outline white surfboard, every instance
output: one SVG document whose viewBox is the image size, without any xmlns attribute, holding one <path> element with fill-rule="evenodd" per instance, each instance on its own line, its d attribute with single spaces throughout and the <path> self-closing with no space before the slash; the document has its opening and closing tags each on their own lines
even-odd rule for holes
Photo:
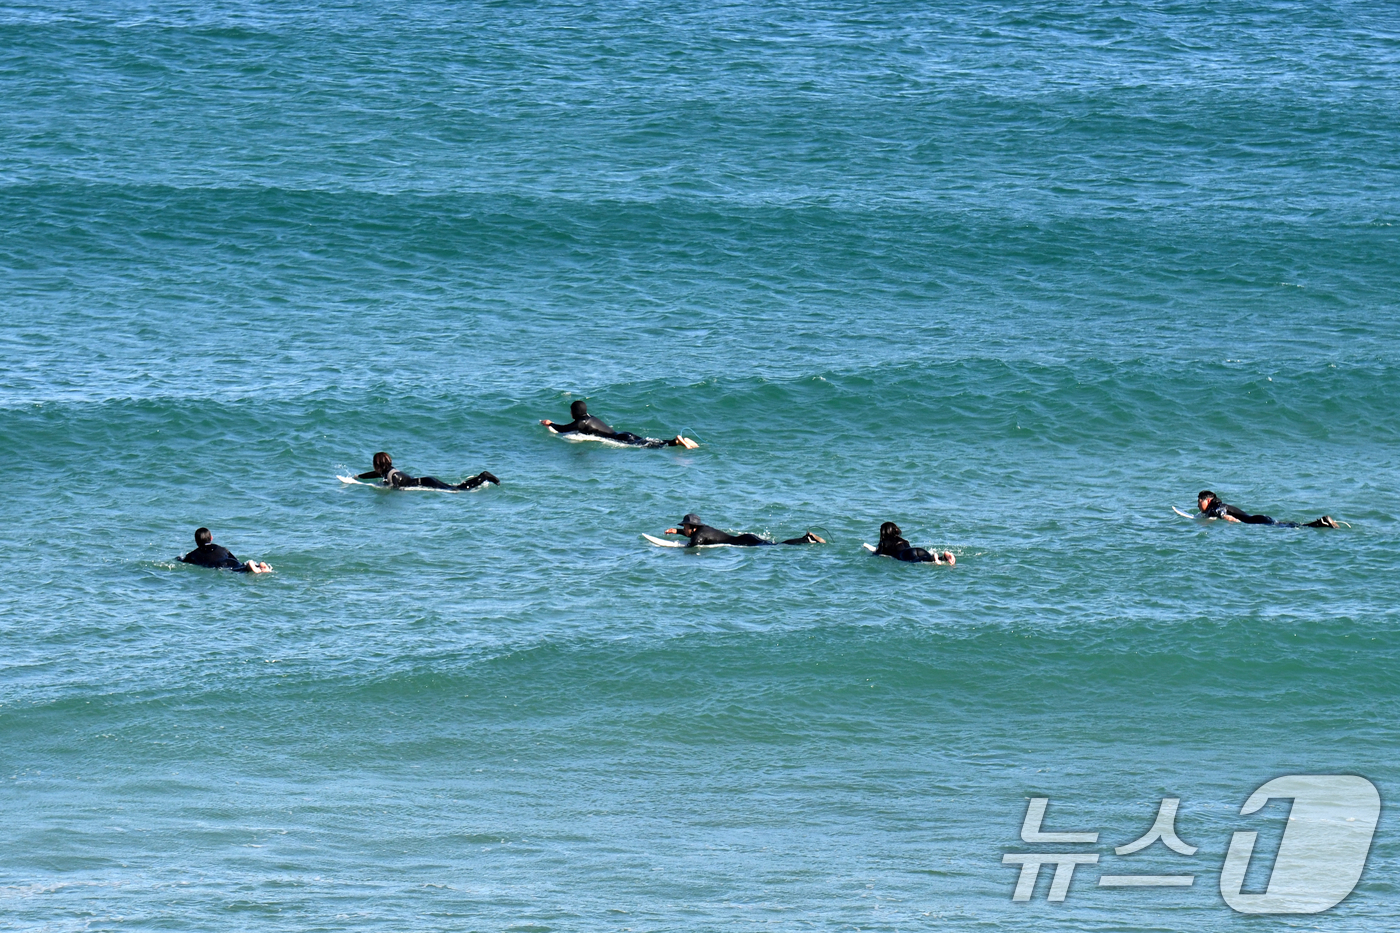
<svg viewBox="0 0 1400 933">
<path fill-rule="evenodd" d="M 670 540 L 643 533 L 642 537 L 654 545 L 661 547 L 679 548 L 687 546 L 689 540 Z"/>
<path fill-rule="evenodd" d="M 659 547 L 678 548 L 685 548 L 690 547 L 688 539 L 678 540 L 670 540 L 643 533 L 641 536 L 651 543 Z M 702 549 L 724 547 L 735 547 L 736 545 L 721 543 L 720 544 L 698 545 L 695 549 Z"/>
<path fill-rule="evenodd" d="M 338 474 L 337 478 L 345 485 L 362 485 L 384 491 L 403 492 L 438 492 L 445 493 L 478 492 L 494 484 L 488 483 L 483 483 L 471 489 L 466 490 L 450 489 L 438 489 L 430 487 L 415 486 L 403 487 L 390 487 L 380 481 L 366 482 L 352 476 Z"/>
<path fill-rule="evenodd" d="M 575 443 L 591 442 L 614 448 L 620 448 L 634 446 L 612 439 L 591 435 L 576 433 L 562 434 L 551 430 L 552 434 L 568 442 Z"/>
<path fill-rule="evenodd" d="M 548 429 L 550 434 L 570 443 L 597 443 L 603 446 L 618 448 L 639 448 L 638 444 L 630 444 L 610 438 L 574 432 L 562 434 L 551 427 Z M 655 438 L 645 438 L 649 440 L 659 440 Z"/>
<path fill-rule="evenodd" d="M 935 553 L 938 559 L 932 562 L 921 562 L 936 566 L 948 566 L 942 559 L 942 552 L 932 552 L 930 553 Z M 861 546 L 874 555 L 877 551 L 877 547 L 864 542 Z M 890 555 L 880 555 L 888 557 Z M 891 557 L 890 559 L 896 559 Z"/>
<path fill-rule="evenodd" d="M 1173 511 L 1180 516 L 1192 519 L 1204 517 L 1201 513 L 1188 513 L 1174 506 L 1172 506 Z"/>
</svg>

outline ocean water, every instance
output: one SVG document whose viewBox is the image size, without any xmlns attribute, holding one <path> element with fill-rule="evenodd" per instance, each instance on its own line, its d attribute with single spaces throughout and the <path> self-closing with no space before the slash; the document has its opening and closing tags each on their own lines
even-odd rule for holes
<svg viewBox="0 0 1400 933">
<path fill-rule="evenodd" d="M 0 520 L 0 928 L 23 930 L 1392 930 L 1400 913 L 1400 612 L 1400 13 L 1389 3 L 681 3 L 55 2 L 0 5 L 0 444 L 9 462 Z M 1245 889 L 1264 892 L 1288 803 L 1239 815 L 1254 788 L 1285 774 L 1362 774 L 1384 801 L 1365 871 L 1350 898 L 1320 915 L 1246 917 L 1223 901 L 1218 880 L 1233 831 L 1261 833 Z M 1022 820 L 1031 797 L 1050 797 L 1046 830 L 1100 832 L 1097 864 L 1079 866 L 1064 902 L 1048 901 L 1049 866 L 1029 902 L 1013 902 Z M 692 510 L 717 527 L 785 537 L 816 529 L 828 546 L 686 553 L 645 543 Z M 697 437 L 699 450 L 621 450 L 549 436 L 577 397 L 621 430 Z M 340 483 L 383 448 L 407 471 L 455 480 L 488 468 L 503 484 L 473 493 L 392 492 Z M 1243 508 L 1293 520 L 1334 514 L 1343 531 L 1198 524 L 1172 514 L 1207 486 Z M 905 565 L 864 554 L 883 520 L 959 558 L 956 568 Z M 176 564 L 197 525 L 274 575 L 236 576 Z M 1173 796 L 1189 858 L 1161 847 L 1117 857 Z M 1191 887 L 1105 889 L 1103 873 L 1192 873 Z"/>
</svg>

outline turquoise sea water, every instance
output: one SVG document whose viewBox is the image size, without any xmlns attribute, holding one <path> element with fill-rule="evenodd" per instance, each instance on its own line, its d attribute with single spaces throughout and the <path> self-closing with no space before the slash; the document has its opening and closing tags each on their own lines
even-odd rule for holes
<svg viewBox="0 0 1400 933">
<path fill-rule="evenodd" d="M 1391 930 L 1399 913 L 1400 828 L 1389 807 L 1400 787 L 1400 431 L 1400 13 L 1389 3 L 719 4 L 38 3 L 0 5 L 0 445 L 9 460 L 0 521 L 0 927 L 30 930 Z M 1233 830 L 1261 831 L 1251 890 L 1262 890 L 1288 807 L 1241 818 L 1239 806 L 1265 780 L 1290 773 L 1364 774 L 1386 802 L 1365 873 L 1349 900 L 1317 917 L 1242 917 L 1223 903 L 1217 880 Z M 1011 901 L 1026 797 L 1051 797 L 1046 829 L 1102 832 L 1063 903 Z M 814 528 L 830 546 L 689 554 L 644 543 L 692 510 L 719 527 L 786 537 Z M 616 450 L 547 436 L 575 397 L 622 430 L 698 437 L 699 451 Z M 382 448 L 406 471 L 454 480 L 490 468 L 503 484 L 474 494 L 392 493 L 338 482 Z M 1174 516 L 1204 488 L 1284 520 L 1336 515 L 1350 531 L 1204 525 Z M 197 525 L 277 573 L 248 578 L 176 565 Z M 913 542 L 955 551 L 953 570 L 870 559 L 859 546 L 892 518 Z M 1176 829 L 1198 854 L 1111 852 L 1145 832 L 1164 796 L 1182 800 Z M 1106 890 L 1101 872 L 1194 872 L 1191 888 Z"/>
</svg>

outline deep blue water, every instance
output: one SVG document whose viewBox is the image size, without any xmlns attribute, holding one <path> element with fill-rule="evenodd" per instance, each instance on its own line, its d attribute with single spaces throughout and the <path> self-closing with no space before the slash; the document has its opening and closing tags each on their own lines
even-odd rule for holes
<svg viewBox="0 0 1400 933">
<path fill-rule="evenodd" d="M 1400 13 L 1387 3 L 679 4 L 74 3 L 0 5 L 0 445 L 10 462 L 0 521 L 0 923 L 21 930 L 932 930 L 1393 929 L 1400 830 L 1388 806 L 1400 785 L 1400 428 Z M 1262 892 L 1288 807 L 1239 816 L 1249 792 L 1279 774 L 1363 774 L 1386 805 L 1355 893 L 1319 916 L 1244 918 L 1225 905 L 1217 882 L 1232 831 L 1261 832 L 1251 889 Z M 1047 828 L 1102 831 L 1063 903 L 1011 901 L 1027 797 L 1051 797 Z M 693 510 L 718 527 L 785 538 L 813 528 L 829 546 L 681 553 L 645 543 Z M 699 450 L 618 450 L 547 435 L 576 397 L 619 429 L 698 438 Z M 503 484 L 474 493 L 391 492 L 340 483 L 379 449 L 410 473 L 456 480 L 488 468 Z M 1343 531 L 1203 525 L 1172 514 L 1208 486 L 1243 508 L 1297 521 L 1334 514 Z M 196 526 L 277 572 L 250 578 L 178 565 Z M 864 554 L 883 520 L 959 558 L 957 568 L 903 565 Z M 1177 829 L 1198 855 L 1112 853 L 1144 832 L 1163 797 L 1181 798 Z M 1104 889 L 1100 873 L 1194 871 L 1191 888 Z"/>
</svg>

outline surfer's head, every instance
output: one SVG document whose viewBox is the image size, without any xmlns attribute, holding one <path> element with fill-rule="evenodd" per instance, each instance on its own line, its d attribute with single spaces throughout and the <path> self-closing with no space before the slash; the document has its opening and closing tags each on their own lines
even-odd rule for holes
<svg viewBox="0 0 1400 933">
<path fill-rule="evenodd" d="M 570 411 L 573 418 L 577 420 L 587 417 L 588 413 L 586 404 L 582 399 L 572 402 Z"/>
<path fill-rule="evenodd" d="M 374 454 L 373 459 L 373 465 L 376 471 L 382 474 L 392 468 L 392 457 L 386 452 L 381 451 Z"/>
<path fill-rule="evenodd" d="M 880 537 L 882 541 L 902 536 L 902 532 L 897 524 L 887 521 L 882 524 L 880 528 Z"/>
<path fill-rule="evenodd" d="M 1209 490 L 1202 490 L 1198 495 L 1198 506 L 1201 511 L 1206 511 L 1218 498 L 1215 493 Z"/>
<path fill-rule="evenodd" d="M 195 532 L 195 541 L 197 546 L 204 546 L 212 543 L 212 534 L 207 527 L 200 527 Z"/>
<path fill-rule="evenodd" d="M 703 524 L 696 513 L 688 513 L 676 527 L 667 529 L 666 534 L 680 534 L 689 536 Z"/>
</svg>

